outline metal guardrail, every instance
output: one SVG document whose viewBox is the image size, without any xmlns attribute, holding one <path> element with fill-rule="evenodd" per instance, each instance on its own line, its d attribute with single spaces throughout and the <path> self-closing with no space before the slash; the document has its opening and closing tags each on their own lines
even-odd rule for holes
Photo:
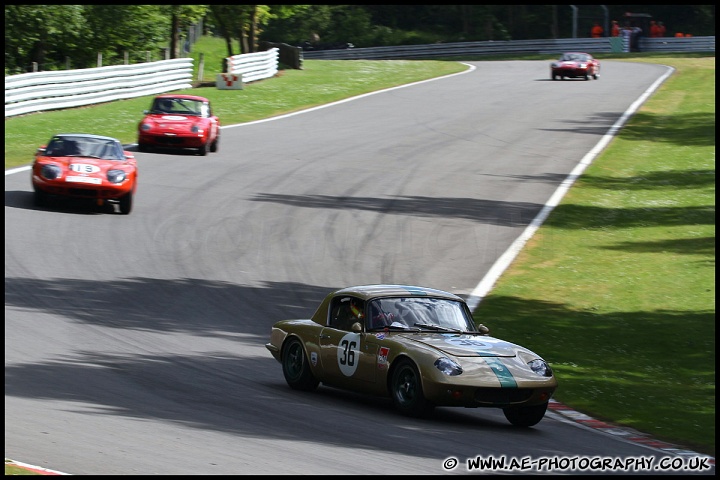
<svg viewBox="0 0 720 480">
<path fill-rule="evenodd" d="M 188 57 L 175 59 L 129 65 L 110 66 L 86 69 L 26 73 L 5 77 L 5 117 L 47 110 L 60 109 L 101 103 L 117 100 L 158 94 L 172 91 L 192 88 L 193 59 Z M 241 75 L 244 83 L 274 76 L 278 71 L 278 48 L 264 52 L 236 55 L 226 60 L 231 73 Z"/>
<path fill-rule="evenodd" d="M 40 111 L 82 106 L 160 93 L 192 87 L 193 58 L 181 58 L 140 64 L 102 67 L 86 69 L 27 73 L 5 77 L 5 117 Z"/>
<path fill-rule="evenodd" d="M 621 37 L 607 37 L 603 38 L 580 38 L 514 41 L 492 41 L 447 43 L 384 47 L 354 48 L 331 50 L 311 50 L 303 52 L 303 59 L 351 60 L 356 59 L 376 60 L 399 59 L 421 59 L 469 57 L 488 55 L 518 55 L 533 54 L 550 55 L 559 54 L 569 51 L 582 51 L 590 53 L 621 53 L 629 50 Z M 652 38 L 640 37 L 638 44 L 640 52 L 715 52 L 715 36 L 708 37 L 674 37 Z"/>
<path fill-rule="evenodd" d="M 715 36 L 703 36 L 701 37 L 674 37 L 652 38 L 644 38 L 640 40 L 640 51 L 655 52 L 681 53 L 688 52 L 715 52 Z"/>
<path fill-rule="evenodd" d="M 226 62 L 228 73 L 241 75 L 244 83 L 272 77 L 278 73 L 278 64 L 279 48 L 271 48 L 267 51 L 236 55 L 227 58 Z"/>
</svg>

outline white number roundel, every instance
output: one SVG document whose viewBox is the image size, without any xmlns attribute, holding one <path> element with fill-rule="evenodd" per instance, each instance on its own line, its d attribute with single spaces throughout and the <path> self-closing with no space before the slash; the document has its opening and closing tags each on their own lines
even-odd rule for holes
<svg viewBox="0 0 720 480">
<path fill-rule="evenodd" d="M 339 342 L 337 349 L 337 359 L 339 368 L 343 375 L 350 377 L 356 372 L 359 359 L 359 353 L 360 335 L 356 333 L 347 333 Z"/>
<path fill-rule="evenodd" d="M 69 167 L 70 170 L 80 173 L 85 173 L 89 174 L 92 173 L 96 173 L 100 171 L 100 168 L 94 165 L 86 164 L 71 164 Z"/>
</svg>

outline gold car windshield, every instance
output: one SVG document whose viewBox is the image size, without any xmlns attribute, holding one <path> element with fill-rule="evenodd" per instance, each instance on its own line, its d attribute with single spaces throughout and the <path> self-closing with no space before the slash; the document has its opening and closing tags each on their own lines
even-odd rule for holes
<svg viewBox="0 0 720 480">
<path fill-rule="evenodd" d="M 461 332 L 476 331 L 474 323 L 466 306 L 460 302 L 446 299 L 411 297 L 401 297 L 397 298 L 383 298 L 372 300 L 369 305 L 368 329 L 396 328 L 403 329 L 421 330 L 426 329 L 436 331 Z"/>
</svg>

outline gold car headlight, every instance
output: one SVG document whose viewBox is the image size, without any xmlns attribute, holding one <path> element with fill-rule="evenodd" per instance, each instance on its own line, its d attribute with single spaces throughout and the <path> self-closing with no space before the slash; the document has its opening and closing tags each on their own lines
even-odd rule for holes
<svg viewBox="0 0 720 480">
<path fill-rule="evenodd" d="M 441 357 L 435 361 L 434 366 L 444 374 L 450 376 L 456 376 L 462 374 L 463 370 L 461 366 L 452 360 L 446 357 Z"/>
<path fill-rule="evenodd" d="M 532 371 L 541 376 L 546 377 L 551 377 L 553 374 L 551 369 L 549 365 L 544 361 L 540 359 L 535 359 L 527 363 Z"/>
</svg>

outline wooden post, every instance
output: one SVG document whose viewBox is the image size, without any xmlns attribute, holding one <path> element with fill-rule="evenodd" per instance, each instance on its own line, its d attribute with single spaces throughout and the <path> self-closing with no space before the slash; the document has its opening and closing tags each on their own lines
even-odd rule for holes
<svg viewBox="0 0 720 480">
<path fill-rule="evenodd" d="M 101 67 L 102 65 L 102 53 L 100 52 L 98 52 L 97 61 L 97 67 Z"/>
</svg>

